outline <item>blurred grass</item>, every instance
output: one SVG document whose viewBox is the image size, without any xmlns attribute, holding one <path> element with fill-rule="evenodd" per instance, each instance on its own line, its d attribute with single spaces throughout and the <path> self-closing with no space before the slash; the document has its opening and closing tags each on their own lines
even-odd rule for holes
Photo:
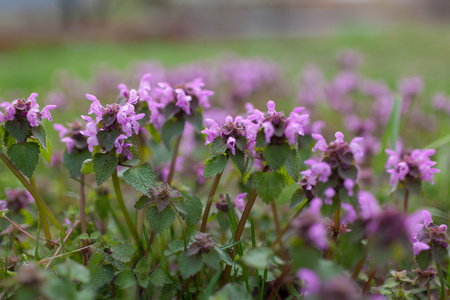
<svg viewBox="0 0 450 300">
<path fill-rule="evenodd" d="M 212 40 L 207 41 L 165 41 L 161 40 L 121 44 L 117 43 L 87 43 L 27 46 L 7 52 L 0 52 L 0 97 L 10 90 L 20 90 L 27 94 L 33 91 L 40 93 L 47 93 L 53 86 L 52 78 L 56 71 L 63 69 L 88 80 L 94 67 L 101 63 L 121 69 L 138 60 L 158 60 L 167 66 L 208 58 L 215 58 L 225 52 L 233 52 L 242 56 L 251 56 L 258 55 L 272 59 L 286 68 L 289 75 L 295 76 L 303 65 L 312 62 L 324 68 L 326 72 L 334 73 L 335 67 L 334 57 L 337 51 L 344 48 L 353 48 L 362 52 L 365 57 L 365 62 L 362 68 L 363 73 L 373 77 L 387 80 L 390 86 L 394 88 L 399 77 L 417 74 L 424 77 L 429 91 L 443 90 L 449 92 L 448 81 L 450 70 L 445 63 L 450 58 L 450 26 L 443 26 L 404 25 L 390 30 L 367 30 L 361 31 L 346 29 L 340 34 L 333 36 L 308 37 L 287 39 Z"/>
</svg>

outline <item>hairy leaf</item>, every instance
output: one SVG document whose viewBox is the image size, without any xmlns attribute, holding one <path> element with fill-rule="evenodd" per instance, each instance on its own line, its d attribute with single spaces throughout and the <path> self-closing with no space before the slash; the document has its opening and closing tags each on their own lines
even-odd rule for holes
<svg viewBox="0 0 450 300">
<path fill-rule="evenodd" d="M 99 131 L 97 134 L 97 138 L 101 146 L 103 146 L 108 152 L 112 150 L 114 147 L 115 140 L 119 137 L 120 133 L 120 132 L 116 130 L 111 130 L 113 131 Z"/>
<path fill-rule="evenodd" d="M 285 144 L 277 145 L 272 145 L 272 144 L 267 146 L 264 150 L 263 154 L 266 161 L 270 168 L 274 171 L 276 171 L 284 165 L 287 158 L 290 153 L 290 149 L 289 145 Z"/>
<path fill-rule="evenodd" d="M 256 190 L 259 195 L 265 203 L 269 203 L 273 201 L 277 197 L 279 196 L 282 190 L 286 186 L 285 180 L 283 175 L 279 173 L 271 173 L 257 172 L 255 174 L 253 183 Z"/>
<path fill-rule="evenodd" d="M 170 206 L 168 206 L 161 212 L 157 212 L 157 207 L 153 205 L 148 208 L 147 213 L 147 218 L 149 222 L 151 227 L 155 233 L 160 233 L 164 231 L 165 230 L 169 229 L 175 220 L 176 214 L 175 209 Z"/>
<path fill-rule="evenodd" d="M 182 252 L 179 257 L 178 262 L 178 267 L 182 277 L 186 279 L 194 275 L 200 271 L 202 269 L 203 265 L 203 260 L 201 255 L 193 255 L 188 257 L 186 252 Z"/>
<path fill-rule="evenodd" d="M 66 150 L 63 157 L 64 164 L 67 169 L 69 173 L 73 178 L 77 178 L 81 173 L 82 166 L 84 161 L 90 159 L 91 157 L 91 153 L 86 149 L 80 152 L 75 150 L 70 153 L 69 154 Z"/>
<path fill-rule="evenodd" d="M 183 133 L 185 125 L 185 120 L 181 118 L 179 119 L 172 118 L 172 119 L 167 120 L 163 125 L 161 131 L 161 137 L 166 147 L 169 149 L 171 148 L 171 142 L 172 138 L 180 136 Z"/>
<path fill-rule="evenodd" d="M 107 153 L 106 154 L 102 153 L 96 153 L 93 157 L 92 161 L 93 165 L 93 169 L 97 182 L 98 187 L 104 182 L 113 174 L 116 169 L 118 164 L 118 160 L 115 154 Z"/>
<path fill-rule="evenodd" d="M 14 138 L 20 143 L 24 141 L 27 137 L 28 136 L 28 132 L 30 128 L 29 124 L 27 120 L 24 119 L 19 121 L 18 120 L 6 121 L 5 126 L 6 131 Z"/>
<path fill-rule="evenodd" d="M 123 178 L 127 183 L 132 185 L 136 190 L 144 194 L 148 193 L 150 188 L 154 187 L 155 183 L 155 174 L 151 165 L 149 162 L 146 162 L 139 167 L 129 169 L 123 173 Z"/>
<path fill-rule="evenodd" d="M 204 170 L 203 175 L 206 178 L 215 176 L 220 173 L 223 172 L 226 166 L 227 162 L 227 158 L 223 155 L 219 155 L 209 159 L 206 161 Z"/>
<path fill-rule="evenodd" d="M 40 150 L 38 144 L 33 142 L 27 142 L 21 143 L 11 145 L 8 149 L 7 153 L 12 162 L 17 168 L 20 171 L 26 176 L 30 178 L 33 174 L 39 161 L 39 156 Z"/>
<path fill-rule="evenodd" d="M 37 139 L 41 146 L 46 150 L 47 150 L 47 144 L 46 131 L 44 127 L 45 126 L 40 125 L 39 126 L 33 127 L 32 128 L 32 132 L 33 136 Z"/>
</svg>

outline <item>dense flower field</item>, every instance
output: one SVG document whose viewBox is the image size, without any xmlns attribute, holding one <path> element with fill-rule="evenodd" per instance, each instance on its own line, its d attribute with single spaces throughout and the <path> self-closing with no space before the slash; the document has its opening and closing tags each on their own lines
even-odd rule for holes
<svg viewBox="0 0 450 300">
<path fill-rule="evenodd" d="M 59 74 L 59 87 L 41 100 L 37 94 L 0 104 L 0 145 L 3 174 L 16 178 L 21 188 L 1 187 L 1 266 L 1 299 L 33 299 L 37 297 L 52 299 L 210 299 L 447 299 L 450 282 L 446 211 L 421 208 L 449 200 L 448 161 L 450 98 L 438 90 L 430 100 L 424 94 L 424 81 L 418 76 L 403 78 L 394 89 L 382 81 L 369 78 L 357 70 L 363 61 L 361 54 L 350 50 L 337 54 L 337 74 L 328 81 L 318 67 L 309 64 L 303 69 L 294 88 L 277 64 L 258 58 L 242 59 L 230 56 L 218 61 L 200 62 L 167 69 L 156 62 L 140 62 L 124 73 L 103 68 L 90 83 L 64 73 Z M 66 115 L 64 124 L 52 123 L 52 115 Z M 428 145 L 421 143 L 423 136 L 435 141 Z M 41 156 L 48 167 L 37 168 Z"/>
</svg>

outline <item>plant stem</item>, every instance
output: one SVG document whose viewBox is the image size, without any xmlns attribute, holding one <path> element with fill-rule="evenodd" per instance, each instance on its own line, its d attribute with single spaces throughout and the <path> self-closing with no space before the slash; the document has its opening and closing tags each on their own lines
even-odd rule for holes
<svg viewBox="0 0 450 300">
<path fill-rule="evenodd" d="M 308 199 L 304 199 L 306 200 L 303 200 L 294 216 L 290 219 L 286 225 L 277 237 L 273 243 L 272 243 L 271 247 L 272 251 L 275 247 L 281 240 L 284 235 L 290 227 L 292 220 L 296 218 L 301 212 L 302 210 L 306 205 L 309 202 Z"/>
<path fill-rule="evenodd" d="M 430 300 L 431 300 L 430 289 L 429 288 L 429 284 L 428 281 L 426 285 L 427 291 L 427 299 Z"/>
<path fill-rule="evenodd" d="M 119 179 L 117 174 L 117 170 L 115 170 L 112 176 L 112 178 L 113 184 L 117 199 L 119 203 L 121 209 L 126 221 L 129 230 L 133 236 L 140 252 L 144 254 L 144 250 L 142 245 L 138 234 L 129 214 L 125 205 L 121 191 L 120 186 Z"/>
<path fill-rule="evenodd" d="M 275 226 L 277 234 L 277 236 L 280 236 L 281 234 L 281 229 L 278 217 L 277 209 L 275 201 L 274 200 L 271 204 L 271 206 L 274 218 Z M 281 257 L 283 260 L 286 260 L 286 254 L 283 245 L 280 245 L 280 249 Z"/>
<path fill-rule="evenodd" d="M 87 233 L 86 208 L 86 200 L 84 186 L 84 176 L 83 172 L 80 176 L 80 222 L 81 232 L 82 234 Z M 86 266 L 87 265 L 89 258 L 88 253 L 87 251 L 83 251 L 84 262 Z M 87 241 L 83 239 L 82 243 L 83 247 L 87 246 Z"/>
<path fill-rule="evenodd" d="M 409 190 L 406 188 L 405 187 L 404 203 L 403 202 L 404 206 L 404 213 L 407 214 L 408 212 L 408 206 L 409 194 Z"/>
<path fill-rule="evenodd" d="M 437 268 L 439 276 L 440 284 L 441 284 L 440 295 L 440 299 L 447 300 L 448 300 L 448 295 L 446 289 L 444 280 L 443 275 L 443 273 L 441 267 L 439 263 L 436 263 Z"/>
<path fill-rule="evenodd" d="M 339 197 L 338 199 L 338 206 L 335 211 L 334 222 L 334 230 L 332 238 L 333 242 L 336 243 L 338 235 L 339 235 L 340 223 L 340 215 L 341 201 Z M 333 255 L 333 247 L 330 246 L 326 255 L 326 259 L 331 259 Z"/>
<path fill-rule="evenodd" d="M 154 233 L 153 229 L 149 239 L 148 246 L 145 252 L 145 256 L 147 257 L 150 251 L 150 246 L 151 246 L 155 236 L 155 231 Z"/>
<path fill-rule="evenodd" d="M 364 263 L 367 257 L 365 255 L 364 257 L 360 259 L 355 267 L 354 271 L 352 275 L 352 279 L 355 280 L 357 279 Z"/>
<path fill-rule="evenodd" d="M 33 239 L 34 241 L 39 242 L 39 240 L 26 231 L 20 227 L 20 225 L 15 223 L 15 222 L 11 220 L 4 214 L 3 214 L 0 216 L 7 220 L 10 224 L 29 237 Z"/>
<path fill-rule="evenodd" d="M 51 233 L 45 213 L 41 204 L 38 200 L 36 203 L 38 211 L 42 224 L 45 236 L 48 241 L 52 241 Z M 39 197 L 40 197 L 34 175 L 30 178 L 30 182 L 34 190 L 35 190 Z M 52 244 L 48 242 L 48 245 L 51 249 L 53 246 Z"/>
<path fill-rule="evenodd" d="M 256 199 L 257 195 L 256 189 L 254 188 L 251 193 L 248 201 L 246 205 L 243 213 L 238 225 L 234 236 L 234 240 L 235 242 L 239 241 L 243 231 L 246 221 L 247 220 L 253 205 Z M 230 280 L 231 270 L 232 266 L 228 265 L 227 265 L 224 272 L 224 276 L 223 278 L 224 284 L 228 283 Z M 232 259 L 234 259 L 234 251 L 230 251 L 229 254 Z"/>
<path fill-rule="evenodd" d="M 181 141 L 182 135 L 181 135 L 177 138 L 176 143 L 174 149 L 173 155 L 172 156 L 170 168 L 169 173 L 167 178 L 167 182 L 169 185 L 170 187 L 173 178 L 175 169 L 176 161 L 178 153 L 179 147 Z"/>
<path fill-rule="evenodd" d="M 58 229 L 63 237 L 67 236 L 63 228 L 43 201 L 38 193 L 31 185 L 28 181 L 4 154 L 0 152 L 0 157 L 2 160 L 19 180 L 30 193 L 36 201 L 37 206 L 41 205 L 41 207 L 46 215 L 57 229 Z"/>
<path fill-rule="evenodd" d="M 203 216 L 201 225 L 200 230 L 200 232 L 205 232 L 207 223 L 212 203 L 213 197 L 215 196 L 220 180 L 222 176 L 223 172 L 221 172 L 215 176 L 215 178 L 209 194 L 207 202 Z"/>
<path fill-rule="evenodd" d="M 376 270 L 377 269 L 373 270 L 363 287 L 362 292 L 363 294 L 367 293 L 370 287 L 371 282 L 374 277 L 376 274 Z"/>
</svg>

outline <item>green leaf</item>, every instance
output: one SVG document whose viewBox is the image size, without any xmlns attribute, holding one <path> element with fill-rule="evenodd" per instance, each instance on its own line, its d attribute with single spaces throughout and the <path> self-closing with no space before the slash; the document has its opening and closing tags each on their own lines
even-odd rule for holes
<svg viewBox="0 0 450 300">
<path fill-rule="evenodd" d="M 273 171 L 277 171 L 279 169 L 284 165 L 287 158 L 290 153 L 290 146 L 286 144 L 276 145 L 269 144 L 266 148 L 265 148 L 263 153 L 264 157 L 264 158 L 269 166 Z"/>
<path fill-rule="evenodd" d="M 101 146 L 103 146 L 106 150 L 107 152 L 111 151 L 114 147 L 115 140 L 119 137 L 120 133 L 120 132 L 116 130 L 111 130 L 113 131 L 99 131 L 97 134 L 97 138 Z"/>
<path fill-rule="evenodd" d="M 209 249 L 211 250 L 207 253 L 203 253 L 202 256 L 205 263 L 212 268 L 218 270 L 220 267 L 220 263 L 221 259 L 218 253 L 215 249 Z"/>
<path fill-rule="evenodd" d="M 73 260 L 69 260 L 61 264 L 58 264 L 56 268 L 57 274 L 64 277 L 70 281 L 78 281 L 82 283 L 86 283 L 90 281 L 90 272 L 85 266 L 78 263 Z"/>
<path fill-rule="evenodd" d="M 40 125 L 39 126 L 33 127 L 32 128 L 32 133 L 33 135 L 38 141 L 45 150 L 47 150 L 47 144 L 46 131 L 44 127 L 45 126 Z"/>
<path fill-rule="evenodd" d="M 1 149 L 1 145 L 3 144 L 3 140 L 5 136 L 5 130 L 4 126 L 0 126 L 0 151 Z"/>
<path fill-rule="evenodd" d="M 253 183 L 255 188 L 259 195 L 265 203 L 269 203 L 273 201 L 277 197 L 279 196 L 286 183 L 282 174 L 278 173 L 272 173 L 256 172 L 254 178 Z"/>
<path fill-rule="evenodd" d="M 415 256 L 415 259 L 419 266 L 422 271 L 426 270 L 431 264 L 433 260 L 433 255 L 431 250 L 425 250 L 427 251 L 422 251 L 418 254 L 420 255 Z"/>
<path fill-rule="evenodd" d="M 184 203 L 184 199 L 180 197 L 181 198 L 174 199 L 173 198 L 171 202 L 173 206 L 178 212 L 181 216 L 186 216 L 188 213 L 186 209 L 185 208 Z"/>
<path fill-rule="evenodd" d="M 63 161 L 65 166 L 69 172 L 70 176 L 74 177 L 72 178 L 76 178 L 81 175 L 81 171 L 84 161 L 85 161 L 91 158 L 91 153 L 86 149 L 80 152 L 74 149 L 71 153 L 68 153 L 66 149 L 63 156 Z"/>
<path fill-rule="evenodd" d="M 164 284 L 168 284 L 172 283 L 172 281 L 168 275 L 160 268 L 157 268 L 150 276 L 150 282 L 155 286 L 160 287 L 166 285 Z"/>
<path fill-rule="evenodd" d="M 107 113 L 102 116 L 103 125 L 107 127 L 111 126 L 115 121 L 116 119 L 116 114 L 111 114 Z"/>
<path fill-rule="evenodd" d="M 137 284 L 136 279 L 132 270 L 125 270 L 120 272 L 115 275 L 114 284 L 123 290 L 133 286 Z"/>
<path fill-rule="evenodd" d="M 437 263 L 442 263 L 446 261 L 448 259 L 449 255 L 447 248 L 441 245 L 433 244 L 431 248 L 434 259 Z"/>
<path fill-rule="evenodd" d="M 90 268 L 91 274 L 91 279 L 88 285 L 88 287 L 94 290 L 97 290 L 106 284 L 108 284 L 113 280 L 114 274 L 114 267 L 111 265 L 104 265 L 98 264 Z"/>
<path fill-rule="evenodd" d="M 223 172 L 226 167 L 227 162 L 227 158 L 223 155 L 219 155 L 209 159 L 205 162 L 205 166 L 203 174 L 205 178 L 211 177 L 215 176 L 220 173 Z"/>
<path fill-rule="evenodd" d="M 155 201 L 154 199 L 149 197 L 145 195 L 143 196 L 141 196 L 135 204 L 134 207 L 139 210 L 140 210 L 146 206 L 149 205 L 153 204 Z"/>
<path fill-rule="evenodd" d="M 93 166 L 92 159 L 87 159 L 82 163 L 81 172 L 86 175 L 87 175 L 93 172 Z"/>
<path fill-rule="evenodd" d="M 7 153 L 12 162 L 17 168 L 20 171 L 26 176 L 30 179 L 33 174 L 39 161 L 39 154 L 40 152 L 38 144 L 33 142 L 26 142 L 24 143 L 20 143 L 12 145 L 8 148 Z"/>
<path fill-rule="evenodd" d="M 229 283 L 226 285 L 217 293 L 211 298 L 218 300 L 234 299 L 245 300 L 252 300 L 253 298 L 246 290 L 244 286 L 237 283 Z"/>
<path fill-rule="evenodd" d="M 268 267 L 268 264 L 269 258 L 272 253 L 273 252 L 269 249 L 271 248 L 264 247 L 261 247 L 257 248 L 253 248 L 248 252 L 244 254 L 243 259 L 244 263 L 248 266 L 257 269 L 264 269 Z"/>
<path fill-rule="evenodd" d="M 17 143 L 16 139 L 14 139 L 6 130 L 4 131 L 3 142 L 6 148 L 10 147 L 12 145 Z"/>
<path fill-rule="evenodd" d="M 186 279 L 194 275 L 200 271 L 202 269 L 203 265 L 203 260 L 201 255 L 199 255 L 187 256 L 187 252 L 185 251 L 180 254 L 178 261 L 178 267 L 182 277 Z"/>
<path fill-rule="evenodd" d="M 52 152 L 52 146 L 49 139 L 47 138 L 46 142 L 47 148 L 48 149 L 44 149 L 41 144 L 39 144 L 40 148 L 40 152 L 46 162 L 49 163 L 51 162 Z"/>
<path fill-rule="evenodd" d="M 345 179 L 350 179 L 354 181 L 356 181 L 358 173 L 358 171 L 356 167 L 353 165 L 351 165 L 346 168 L 339 167 L 338 169 L 338 173 L 340 176 L 341 177 Z"/>
<path fill-rule="evenodd" d="M 169 256 L 176 253 L 183 251 L 185 247 L 184 246 L 184 241 L 180 240 L 174 240 L 169 243 L 168 248 L 163 251 L 165 252 L 163 252 L 165 256 Z"/>
<path fill-rule="evenodd" d="M 247 144 L 247 140 L 244 136 L 240 136 L 236 138 L 236 145 L 239 150 L 244 151 Z"/>
<path fill-rule="evenodd" d="M 161 142 L 161 138 L 160 134 L 156 128 L 155 127 L 153 123 L 149 124 L 146 124 L 145 127 L 147 130 L 151 135 L 155 141 L 156 143 L 160 144 Z"/>
<path fill-rule="evenodd" d="M 162 212 L 158 213 L 157 208 L 155 205 L 148 207 L 147 214 L 147 218 L 149 222 L 151 227 L 155 233 L 160 233 L 170 228 L 174 221 L 176 216 L 175 209 L 170 206 L 167 206 Z"/>
<path fill-rule="evenodd" d="M 233 263 L 233 262 L 230 256 L 224 251 L 218 247 L 215 247 L 215 249 L 217 252 L 221 260 L 225 262 L 228 265 L 232 265 Z"/>
<path fill-rule="evenodd" d="M 98 187 L 104 182 L 113 174 L 116 169 L 118 165 L 118 160 L 115 154 L 109 153 L 96 153 L 93 157 L 92 161 L 93 165 L 93 170 L 96 177 Z"/>
<path fill-rule="evenodd" d="M 155 183 L 155 174 L 150 163 L 146 162 L 139 167 L 129 169 L 123 173 L 123 178 L 127 183 L 132 185 L 136 190 L 144 194 L 148 193 L 150 188 L 154 187 Z"/>
<path fill-rule="evenodd" d="M 298 188 L 292 195 L 290 200 L 289 209 L 297 207 L 305 198 L 305 194 L 302 188 Z"/>
<path fill-rule="evenodd" d="M 27 120 L 24 119 L 19 121 L 17 120 L 10 121 L 6 121 L 5 126 L 6 131 L 14 138 L 20 143 L 24 141 L 28 136 L 28 132 L 30 128 L 29 124 Z"/>
<path fill-rule="evenodd" d="M 180 136 L 183 133 L 185 124 L 185 120 L 181 118 L 177 119 L 173 118 L 168 120 L 163 124 L 161 131 L 161 137 L 167 149 L 171 149 L 171 142 L 172 138 Z"/>
<path fill-rule="evenodd" d="M 191 110 L 191 114 L 190 115 L 186 115 L 186 120 L 194 127 L 197 132 L 199 132 L 202 130 L 203 126 L 203 117 L 201 113 L 199 111 L 195 110 Z"/>
<path fill-rule="evenodd" d="M 299 180 L 300 173 L 301 169 L 300 162 L 300 157 L 296 149 L 291 149 L 289 154 L 285 163 L 285 167 L 287 172 L 289 175 L 294 181 L 294 182 L 298 182 Z"/>
<path fill-rule="evenodd" d="M 267 144 L 265 137 L 264 130 L 260 130 L 257 135 L 255 142 L 255 147 L 258 148 L 262 148 L 266 146 Z"/>
<path fill-rule="evenodd" d="M 245 153 L 242 151 L 238 149 L 235 150 L 235 155 L 231 155 L 231 159 L 233 163 L 233 164 L 239 172 L 239 175 L 242 176 L 245 172 Z"/>
<path fill-rule="evenodd" d="M 229 227 L 228 214 L 224 212 L 220 211 L 218 211 L 216 215 L 217 220 L 222 231 L 226 231 L 228 228 Z"/>
<path fill-rule="evenodd" d="M 148 275 L 151 269 L 151 265 L 148 261 L 148 257 L 144 256 L 139 261 L 136 265 L 134 271 L 138 280 L 139 285 L 144 288 L 147 288 L 150 282 L 150 278 Z"/>
<path fill-rule="evenodd" d="M 246 184 L 250 176 L 250 172 L 252 167 L 254 163 L 254 159 L 253 155 L 247 155 L 247 159 L 245 163 L 245 171 L 243 175 L 241 177 L 242 182 L 245 184 Z"/>
<path fill-rule="evenodd" d="M 197 197 L 190 195 L 182 195 L 184 196 L 186 200 L 183 205 L 184 205 L 185 210 L 187 211 L 187 215 L 181 215 L 184 220 L 186 220 L 187 225 L 190 226 L 197 224 L 201 217 L 203 208 L 201 200 Z"/>
<path fill-rule="evenodd" d="M 210 145 L 210 151 L 213 157 L 214 156 L 219 155 L 224 153 L 227 149 L 228 147 L 226 143 L 222 137 L 220 136 L 216 138 L 215 138 L 211 144 Z"/>
<path fill-rule="evenodd" d="M 110 249 L 112 253 L 111 256 L 115 259 L 121 262 L 125 263 L 131 261 L 131 257 L 132 258 L 135 251 L 135 249 L 132 245 L 124 243 L 120 243 L 115 245 Z"/>
</svg>

